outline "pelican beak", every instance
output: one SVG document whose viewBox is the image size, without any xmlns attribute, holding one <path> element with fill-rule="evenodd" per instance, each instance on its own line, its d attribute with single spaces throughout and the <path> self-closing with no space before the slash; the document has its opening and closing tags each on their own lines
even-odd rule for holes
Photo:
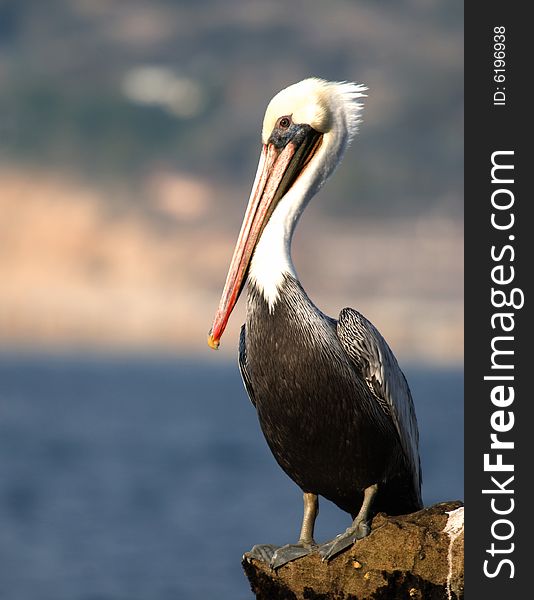
<svg viewBox="0 0 534 600">
<path fill-rule="evenodd" d="M 249 266 L 254 250 L 269 219 L 279 201 L 291 187 L 298 176 L 303 170 L 319 146 L 322 136 L 308 125 L 295 125 L 289 135 L 269 138 L 268 143 L 263 145 L 256 175 L 243 221 L 228 272 L 226 281 L 212 328 L 208 335 L 208 344 L 212 349 L 217 349 L 231 313 L 245 284 Z"/>
</svg>

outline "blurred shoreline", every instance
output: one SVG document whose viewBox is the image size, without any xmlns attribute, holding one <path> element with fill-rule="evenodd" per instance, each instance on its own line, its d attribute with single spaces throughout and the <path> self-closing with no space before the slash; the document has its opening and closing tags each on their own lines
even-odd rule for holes
<svg viewBox="0 0 534 600">
<path fill-rule="evenodd" d="M 218 186 L 178 173 L 161 171 L 149 174 L 139 192 L 148 196 L 149 211 L 140 211 L 138 202 L 122 203 L 122 210 L 110 210 L 109 196 L 116 191 L 92 185 L 59 171 L 13 168 L 0 170 L 0 230 L 1 246 L 0 337 L 4 348 L 30 351 L 40 349 L 61 351 L 78 350 L 136 353 L 149 351 L 204 357 L 209 354 L 205 341 L 224 280 L 246 194 Z M 408 219 L 343 219 L 326 217 L 328 192 L 311 205 L 295 235 L 294 262 L 311 299 L 327 313 L 336 316 L 344 305 L 356 307 L 377 325 L 402 361 L 458 366 L 463 358 L 463 231 L 461 222 L 435 215 Z M 241 298 L 220 350 L 227 357 L 235 353 L 238 331 L 244 317 L 244 302 Z M 229 200 L 222 205 L 236 215 L 219 220 L 221 195 Z"/>
</svg>

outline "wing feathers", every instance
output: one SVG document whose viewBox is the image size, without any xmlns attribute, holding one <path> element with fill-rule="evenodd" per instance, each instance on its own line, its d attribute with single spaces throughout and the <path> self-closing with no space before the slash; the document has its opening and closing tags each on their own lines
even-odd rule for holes
<svg viewBox="0 0 534 600">
<path fill-rule="evenodd" d="M 408 461 L 412 466 L 416 483 L 420 486 L 420 465 L 418 447 L 419 438 L 415 411 L 409 387 L 393 353 L 384 339 L 372 323 L 357 311 L 351 308 L 346 308 L 341 311 L 337 326 L 337 334 L 346 352 L 367 383 L 373 395 L 384 412 L 393 419 Z"/>
</svg>

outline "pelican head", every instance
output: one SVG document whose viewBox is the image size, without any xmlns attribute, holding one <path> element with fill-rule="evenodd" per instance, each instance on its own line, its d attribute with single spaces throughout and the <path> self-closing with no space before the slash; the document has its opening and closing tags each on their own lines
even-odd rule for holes
<svg viewBox="0 0 534 600">
<path fill-rule="evenodd" d="M 352 139 L 356 132 L 362 106 L 357 100 L 365 96 L 366 87 L 352 83 L 345 83 L 331 82 L 316 78 L 309 78 L 285 88 L 273 97 L 267 107 L 263 122 L 262 135 L 262 141 L 266 145 L 280 118 L 285 116 L 290 118 L 294 125 L 307 125 L 320 134 L 326 134 L 336 127 L 348 135 L 347 143 Z"/>
<path fill-rule="evenodd" d="M 267 107 L 262 128 L 262 148 L 256 175 L 220 302 L 208 340 L 210 347 L 217 348 L 231 313 L 246 281 L 252 259 L 256 267 L 250 275 L 256 279 L 259 272 L 271 271 L 271 285 L 264 283 L 265 295 L 271 305 L 275 302 L 279 281 L 284 272 L 294 272 L 290 257 L 290 244 L 294 228 L 304 207 L 335 169 L 356 132 L 362 105 L 358 100 L 365 96 L 365 86 L 344 82 L 340 83 L 311 78 L 287 87 L 274 96 Z"/>
</svg>

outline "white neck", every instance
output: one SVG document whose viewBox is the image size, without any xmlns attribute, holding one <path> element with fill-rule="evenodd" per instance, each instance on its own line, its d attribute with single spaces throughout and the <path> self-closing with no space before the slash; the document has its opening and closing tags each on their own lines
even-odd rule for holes
<svg viewBox="0 0 534 600">
<path fill-rule="evenodd" d="M 254 252 L 250 267 L 249 278 L 263 295 L 272 312 L 279 297 L 279 293 L 285 274 L 297 277 L 291 257 L 291 245 L 293 233 L 298 220 L 309 200 L 321 187 L 340 161 L 347 145 L 347 136 L 341 131 L 332 130 L 324 135 L 320 148 L 302 173 L 280 201 L 266 225 Z"/>
</svg>

